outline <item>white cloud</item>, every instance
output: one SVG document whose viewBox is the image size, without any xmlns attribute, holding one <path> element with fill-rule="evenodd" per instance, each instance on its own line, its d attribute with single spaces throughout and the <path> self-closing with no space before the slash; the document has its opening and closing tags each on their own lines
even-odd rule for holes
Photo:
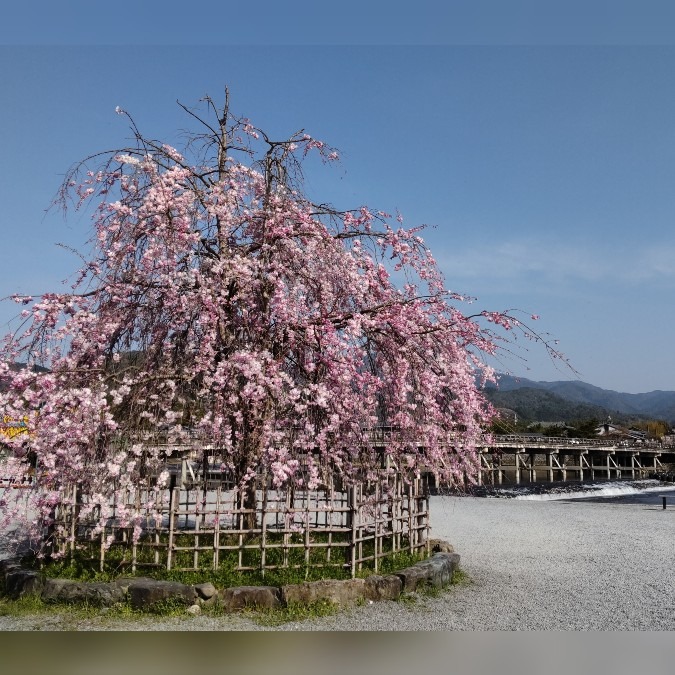
<svg viewBox="0 0 675 675">
<path fill-rule="evenodd" d="M 436 248 L 436 257 L 447 278 L 456 286 L 458 281 L 479 279 L 484 281 L 523 282 L 531 283 L 533 278 L 554 283 L 578 282 L 640 283 L 674 281 L 675 277 L 675 243 L 634 249 L 610 243 L 592 247 L 583 242 L 556 241 L 550 238 L 495 242 L 488 246 L 447 251 Z"/>
<path fill-rule="evenodd" d="M 634 263 L 631 272 L 631 278 L 638 280 L 675 279 L 675 244 L 668 244 L 661 246 L 653 246 L 645 247 L 634 259 Z"/>
</svg>

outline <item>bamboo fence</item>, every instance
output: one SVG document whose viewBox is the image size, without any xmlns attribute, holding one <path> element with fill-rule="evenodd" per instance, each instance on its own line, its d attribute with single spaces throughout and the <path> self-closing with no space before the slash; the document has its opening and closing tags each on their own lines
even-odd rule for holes
<svg viewBox="0 0 675 675">
<path fill-rule="evenodd" d="M 105 526 L 100 525 L 100 506 L 91 509 L 88 498 L 72 486 L 56 510 L 51 538 L 54 552 L 60 555 L 84 555 L 101 570 L 112 567 L 133 571 L 156 568 L 181 571 L 217 569 L 224 565 L 237 572 L 260 571 L 280 569 L 340 568 L 354 576 L 365 566 L 377 573 L 384 557 L 401 552 L 421 553 L 427 550 L 429 529 L 428 483 L 425 476 L 404 480 L 400 473 L 383 470 L 373 479 L 346 485 L 336 479 L 314 490 L 275 489 L 264 475 L 256 478 L 255 509 L 249 496 L 225 477 L 184 460 L 168 488 L 117 491 L 107 506 Z"/>
</svg>

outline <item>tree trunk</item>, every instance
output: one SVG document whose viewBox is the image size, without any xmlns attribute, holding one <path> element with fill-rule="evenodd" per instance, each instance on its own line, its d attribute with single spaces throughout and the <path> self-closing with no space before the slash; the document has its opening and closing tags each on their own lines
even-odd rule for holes
<svg viewBox="0 0 675 675">
<path fill-rule="evenodd" d="M 242 514 L 242 529 L 255 530 L 257 529 L 257 509 L 256 486 L 254 481 L 247 484 L 242 488 L 243 492 L 242 507 L 246 512 Z"/>
</svg>

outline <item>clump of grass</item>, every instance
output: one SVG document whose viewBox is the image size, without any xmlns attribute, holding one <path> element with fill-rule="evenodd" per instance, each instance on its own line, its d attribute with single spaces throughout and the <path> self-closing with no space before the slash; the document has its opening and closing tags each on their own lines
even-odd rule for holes
<svg viewBox="0 0 675 675">
<path fill-rule="evenodd" d="M 103 618 L 113 620 L 129 620 L 138 619 L 152 615 L 159 617 L 171 617 L 184 616 L 186 612 L 186 605 L 182 602 L 172 599 L 167 599 L 154 604 L 146 611 L 134 609 L 128 601 L 116 603 L 108 607 L 103 607 L 99 605 L 86 602 L 60 603 L 46 602 L 36 595 L 26 595 L 14 600 L 4 598 L 0 599 L 0 616 L 23 617 L 41 616 L 66 617 L 69 624 L 75 624 L 85 621 L 97 620 Z"/>
<path fill-rule="evenodd" d="M 443 594 L 446 589 L 429 584 L 424 584 L 420 590 L 420 594 L 423 598 L 428 599 L 438 598 Z"/>
<path fill-rule="evenodd" d="M 398 599 L 398 602 L 405 606 L 413 606 L 418 604 L 420 597 L 418 592 L 402 592 Z"/>
<path fill-rule="evenodd" d="M 0 616 L 6 616 L 18 618 L 39 617 L 53 617 L 57 619 L 67 619 L 68 624 L 75 625 L 84 621 L 90 621 L 104 615 L 113 618 L 130 618 L 134 616 L 141 616 L 127 603 L 118 603 L 110 607 L 103 608 L 98 605 L 85 602 L 79 603 L 56 603 L 46 602 L 36 595 L 26 595 L 16 599 L 11 599 L 4 598 L 0 599 Z"/>
<path fill-rule="evenodd" d="M 287 623 L 307 620 L 322 617 L 335 615 L 341 610 L 340 606 L 328 600 L 321 600 L 307 605 L 297 604 L 293 604 L 287 607 L 283 607 L 275 609 L 257 609 L 249 610 L 249 617 L 259 625 L 272 627 L 282 625 Z"/>
<path fill-rule="evenodd" d="M 381 559 L 378 571 L 378 574 L 385 575 L 390 574 L 398 570 L 404 569 L 411 566 L 420 561 L 426 559 L 426 555 L 422 553 L 413 553 L 405 551 L 401 551 Z M 368 570 L 368 574 L 372 574 L 372 570 Z"/>
<path fill-rule="evenodd" d="M 38 595 L 26 595 L 16 599 L 0 598 L 0 616 L 9 616 L 18 617 L 45 613 L 50 611 L 52 607 L 43 602 Z"/>
<path fill-rule="evenodd" d="M 460 569 L 456 569 L 453 573 L 451 581 L 451 585 L 466 585 L 471 583 L 471 579 L 464 571 Z"/>
<path fill-rule="evenodd" d="M 181 600 L 173 598 L 167 598 L 157 602 L 148 607 L 147 613 L 159 616 L 167 617 L 174 616 L 184 616 L 187 608 L 186 604 Z"/>
</svg>

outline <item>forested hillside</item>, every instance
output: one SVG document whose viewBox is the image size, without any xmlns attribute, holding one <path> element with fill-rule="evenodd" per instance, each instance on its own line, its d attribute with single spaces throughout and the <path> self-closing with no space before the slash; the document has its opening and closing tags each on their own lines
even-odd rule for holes
<svg viewBox="0 0 675 675">
<path fill-rule="evenodd" d="M 579 381 L 538 382 L 522 378 L 517 378 L 507 375 L 500 375 L 497 389 L 491 384 L 486 390 L 488 397 L 496 406 L 510 408 L 514 410 L 525 419 L 536 421 L 560 421 L 593 417 L 601 419 L 611 415 L 615 422 L 627 421 L 631 419 L 661 419 L 675 424 L 675 391 L 656 391 L 638 394 L 622 393 L 604 389 Z"/>
<path fill-rule="evenodd" d="M 605 419 L 610 413 L 603 407 L 570 401 L 545 390 L 528 387 L 507 391 L 501 391 L 494 389 L 488 389 L 486 393 L 489 399 L 496 407 L 514 410 L 521 420 L 549 422 L 563 422 L 573 420 L 595 418 L 599 420 Z"/>
</svg>

